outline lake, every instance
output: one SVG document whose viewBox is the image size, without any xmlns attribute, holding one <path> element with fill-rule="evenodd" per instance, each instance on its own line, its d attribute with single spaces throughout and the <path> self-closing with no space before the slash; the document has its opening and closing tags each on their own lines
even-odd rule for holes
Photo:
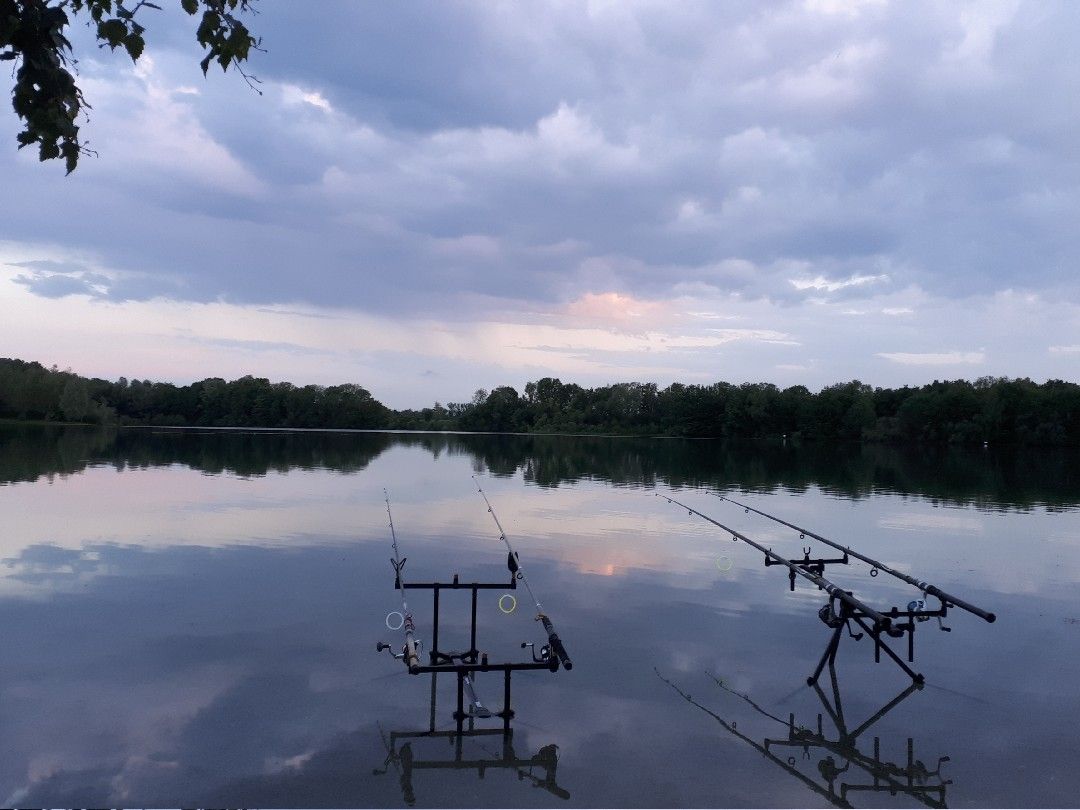
<svg viewBox="0 0 1080 810">
<path fill-rule="evenodd" d="M 1075 806 L 1080 790 L 1077 723 L 1080 715 L 1080 461 L 1076 451 L 847 447 L 631 438 L 204 430 L 56 428 L 0 425 L 0 629 L 0 798 L 5 806 L 790 806 Z M 406 581 L 508 582 L 505 548 L 472 479 L 476 474 L 575 665 L 572 670 L 514 673 L 512 734 L 408 735 L 454 729 L 455 678 L 410 674 L 375 643 L 403 644 L 392 611 L 400 611 L 383 490 L 389 491 Z M 885 657 L 875 665 L 872 641 L 842 638 L 832 681 L 827 669 L 816 690 L 805 684 L 832 632 L 817 617 L 826 595 L 802 581 L 790 592 L 786 569 L 763 566 L 763 554 L 655 494 L 670 495 L 787 557 L 835 556 L 834 550 L 713 496 L 725 493 L 918 576 L 999 616 L 994 625 L 959 610 L 917 625 L 914 668 L 927 678 L 921 689 Z M 545 641 L 525 589 L 478 592 L 478 646 L 495 662 L 528 660 L 520 643 Z M 875 606 L 906 606 L 917 590 L 854 560 L 824 575 Z M 469 591 L 443 591 L 440 649 L 469 648 Z M 431 643 L 431 593 L 414 589 L 408 595 L 420 640 Z M 502 675 L 480 673 L 475 688 L 492 710 L 502 707 Z M 516 595 L 517 610 L 501 613 L 499 597 Z M 501 728 L 495 719 L 465 721 L 475 729 Z"/>
</svg>

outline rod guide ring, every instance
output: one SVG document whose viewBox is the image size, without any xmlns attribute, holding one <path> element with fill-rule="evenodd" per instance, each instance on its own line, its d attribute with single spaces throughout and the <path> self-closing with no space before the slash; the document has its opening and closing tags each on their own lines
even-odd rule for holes
<svg viewBox="0 0 1080 810">
<path fill-rule="evenodd" d="M 498 606 L 501 612 L 508 615 L 514 612 L 517 606 L 517 601 L 515 596 L 506 592 L 498 599 Z M 509 599 L 509 607 L 505 606 L 504 601 Z"/>
<path fill-rule="evenodd" d="M 392 631 L 400 630 L 404 626 L 405 618 L 401 612 L 397 611 L 393 611 L 388 613 L 385 620 L 386 627 Z M 399 617 L 399 621 L 394 625 L 391 624 L 391 619 L 395 616 Z"/>
</svg>

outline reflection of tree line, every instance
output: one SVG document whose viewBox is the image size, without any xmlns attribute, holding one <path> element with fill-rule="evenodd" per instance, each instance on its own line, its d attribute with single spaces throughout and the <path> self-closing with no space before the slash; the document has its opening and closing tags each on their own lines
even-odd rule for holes
<svg viewBox="0 0 1080 810">
<path fill-rule="evenodd" d="M 359 472 L 394 442 L 393 434 L 333 432 L 275 432 L 126 429 L 37 426 L 3 426 L 0 430 L 0 482 L 31 481 L 43 476 L 77 473 L 92 465 L 111 465 L 118 469 L 159 467 L 180 464 L 210 475 L 227 472 L 243 476 L 261 476 L 273 471 L 285 472 L 291 469 L 329 469 L 341 472 Z"/>
<path fill-rule="evenodd" d="M 1018 450 L 803 444 L 776 442 L 525 435 L 497 435 L 141 429 L 104 429 L 52 426 L 0 425 L 0 482 L 31 481 L 43 476 L 76 473 L 92 463 L 135 468 L 181 464 L 203 472 L 256 476 L 298 468 L 358 472 L 391 446 L 419 447 L 437 457 L 442 454 L 468 456 L 475 468 L 501 477 L 521 473 L 527 481 L 544 487 L 592 479 L 617 485 L 767 490 L 780 487 L 797 491 L 814 486 L 848 497 L 861 497 L 879 489 L 955 502 L 1024 507 L 1035 504 L 1070 507 L 1080 503 L 1080 484 L 1075 454 L 1061 448 L 1036 452 Z"/>
</svg>

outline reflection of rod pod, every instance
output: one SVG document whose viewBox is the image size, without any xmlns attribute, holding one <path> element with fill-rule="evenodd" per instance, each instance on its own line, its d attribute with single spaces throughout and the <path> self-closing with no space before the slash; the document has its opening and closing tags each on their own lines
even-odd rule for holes
<svg viewBox="0 0 1080 810">
<path fill-rule="evenodd" d="M 400 771 L 399 783 L 407 805 L 414 806 L 416 799 L 412 779 L 420 771 L 476 770 L 481 780 L 488 770 L 505 769 L 515 771 L 519 780 L 530 780 L 533 786 L 543 789 L 559 799 L 568 800 L 571 794 L 557 783 L 558 752 L 555 744 L 544 745 L 531 757 L 518 757 L 513 746 L 513 730 L 469 728 L 459 726 L 457 730 L 435 731 L 433 720 L 429 731 L 403 732 L 391 731 L 388 738 L 383 734 L 383 743 L 388 753 L 382 767 L 373 769 L 374 776 L 386 774 L 392 765 Z M 427 738 L 447 739 L 455 754 L 449 759 L 424 759 L 413 752 L 413 741 Z M 463 740 L 475 738 L 478 742 L 489 735 L 502 738 L 501 752 L 488 751 L 489 756 L 473 759 L 464 758 Z M 542 777 L 533 773 L 534 767 L 543 770 Z M 433 717 L 435 709 L 433 696 L 431 709 Z"/>
</svg>

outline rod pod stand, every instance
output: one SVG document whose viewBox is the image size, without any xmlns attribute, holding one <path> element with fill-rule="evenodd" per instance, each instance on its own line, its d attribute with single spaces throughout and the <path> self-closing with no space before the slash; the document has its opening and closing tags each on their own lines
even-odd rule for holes
<svg viewBox="0 0 1080 810">
<path fill-rule="evenodd" d="M 906 635 L 908 640 L 907 663 L 887 644 L 880 629 L 866 622 L 867 615 L 846 602 L 831 599 L 828 603 L 819 610 L 819 619 L 834 631 L 829 642 L 813 673 L 807 679 L 807 685 L 815 686 L 825 665 L 834 666 L 840 641 L 846 628 L 851 638 L 858 641 L 866 634 L 873 640 L 875 662 L 880 663 L 882 651 L 917 684 L 922 684 L 925 680 L 923 675 L 914 671 L 907 665 L 914 661 L 914 635 L 916 623 L 935 617 L 944 618 L 948 609 L 944 602 L 938 610 L 912 608 L 902 611 L 894 606 L 886 614 L 892 622 L 883 635 L 896 638 Z M 863 632 L 856 633 L 851 627 L 851 623 L 856 624 Z M 900 623 L 899 618 L 908 620 Z"/>
<path fill-rule="evenodd" d="M 476 672 L 503 672 L 503 705 L 501 710 L 492 714 L 503 721 L 503 732 L 509 732 L 511 720 L 515 714 L 511 705 L 511 677 L 513 672 L 528 670 L 547 670 L 553 673 L 560 669 L 560 658 L 553 653 L 550 645 L 543 645 L 538 656 L 532 642 L 522 642 L 521 648 L 532 648 L 531 661 L 491 663 L 488 654 L 480 651 L 477 645 L 477 615 L 478 595 L 481 590 L 517 590 L 516 567 L 508 559 L 509 582 L 461 582 L 459 574 L 454 574 L 450 582 L 401 582 L 400 569 L 396 565 L 395 588 L 402 587 L 406 590 L 431 590 L 433 600 L 433 622 L 431 648 L 428 653 L 428 663 L 409 668 L 410 674 L 433 673 L 453 673 L 456 677 L 456 709 L 453 715 L 459 726 L 467 718 L 471 724 L 478 715 L 471 700 L 466 702 L 466 678 L 472 680 Z M 441 595 L 443 591 L 460 591 L 470 591 L 471 600 L 469 648 L 461 652 L 440 650 Z M 390 645 L 380 644 L 378 649 L 387 649 Z M 542 622 L 547 617 L 537 616 Z M 465 710 L 468 702 L 470 710 Z"/>
<path fill-rule="evenodd" d="M 885 610 L 877 610 L 824 577 L 825 566 L 832 564 L 849 565 L 848 555 L 864 560 L 862 555 L 788 523 L 783 523 L 842 550 L 844 557 L 836 559 L 810 559 L 810 548 L 804 548 L 803 559 L 787 559 L 745 535 L 705 514 L 669 496 L 655 493 L 669 503 L 681 507 L 730 534 L 734 541 L 745 543 L 765 555 L 765 567 L 780 565 L 788 569 L 790 586 L 793 591 L 796 577 L 806 579 L 828 594 L 829 600 L 819 611 L 819 618 L 834 631 L 813 674 L 807 678 L 808 685 L 815 685 L 826 664 L 833 665 L 845 628 L 855 641 L 868 634 L 873 641 L 875 662 L 880 662 L 882 652 L 916 683 L 924 683 L 924 676 L 907 665 L 914 661 L 914 634 L 917 624 L 934 617 L 942 621 L 953 604 L 971 612 L 973 606 L 947 594 L 948 600 L 941 597 L 937 588 L 929 585 L 923 593 L 938 599 L 940 606 L 936 609 L 926 609 L 925 600 L 913 600 L 904 611 L 895 606 Z M 886 638 L 901 638 L 907 636 L 907 663 L 887 643 Z M 778 521 L 762 512 L 724 498 L 733 504 Z M 941 622 L 941 629 L 946 632 L 952 631 Z M 854 632 L 852 623 L 864 632 Z M 993 614 L 987 614 L 987 621 L 993 621 Z M 881 570 L 892 571 L 888 567 L 881 565 Z"/>
</svg>

